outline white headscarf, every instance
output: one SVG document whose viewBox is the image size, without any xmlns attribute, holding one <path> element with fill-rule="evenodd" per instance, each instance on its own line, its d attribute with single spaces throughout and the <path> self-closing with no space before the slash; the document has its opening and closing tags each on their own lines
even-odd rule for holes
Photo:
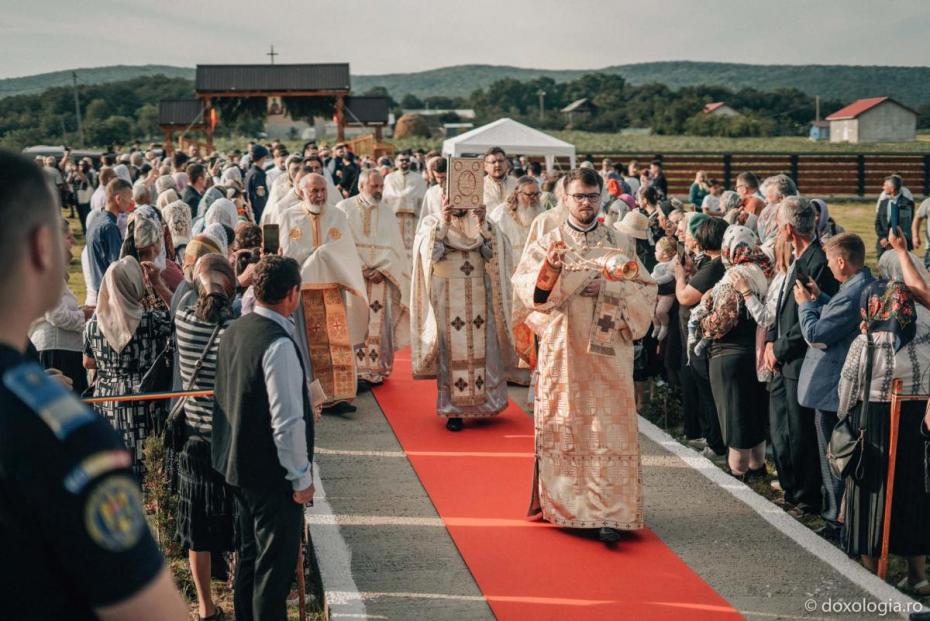
<svg viewBox="0 0 930 621">
<path fill-rule="evenodd" d="M 176 247 L 189 243 L 192 236 L 191 228 L 192 224 L 190 210 L 187 204 L 180 200 L 175 200 L 164 207 L 163 212 L 163 216 L 172 236 L 172 241 Z"/>
<path fill-rule="evenodd" d="M 242 181 L 242 176 L 241 172 L 239 168 L 235 166 L 228 166 L 222 173 L 221 180 L 224 184 L 229 181 L 235 181 L 241 183 Z"/>
<path fill-rule="evenodd" d="M 117 177 L 124 180 L 132 185 L 131 175 L 128 167 L 124 164 L 119 164 L 115 166 L 114 165 L 113 170 Z"/>
<path fill-rule="evenodd" d="M 161 212 L 169 204 L 179 200 L 180 197 L 174 189 L 167 189 L 159 194 L 156 202 L 156 206 Z"/>
<path fill-rule="evenodd" d="M 142 304 L 145 291 L 142 269 L 137 260 L 130 255 L 111 264 L 104 277 L 98 295 L 96 310 L 98 326 L 105 339 L 113 350 L 119 354 L 132 339 L 142 318 L 144 310 Z"/>
<path fill-rule="evenodd" d="M 230 200 L 226 198 L 220 198 L 213 202 L 207 211 L 205 217 L 205 224 L 208 226 L 215 223 L 223 224 L 235 230 L 238 222 L 238 213 L 235 204 Z"/>
<path fill-rule="evenodd" d="M 228 255 L 228 246 L 226 233 L 222 224 L 214 223 L 206 227 L 203 233 L 207 237 L 221 250 L 221 254 Z"/>
</svg>

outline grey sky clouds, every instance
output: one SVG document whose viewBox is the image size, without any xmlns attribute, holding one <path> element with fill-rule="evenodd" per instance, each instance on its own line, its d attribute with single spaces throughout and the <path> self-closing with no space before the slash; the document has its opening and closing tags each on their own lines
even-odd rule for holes
<svg viewBox="0 0 930 621">
<path fill-rule="evenodd" d="M 270 44 L 279 52 L 278 63 L 349 61 L 354 74 L 402 73 L 452 65 L 476 63 L 548 68 L 598 68 L 610 65 L 661 60 L 692 60 L 776 64 L 847 64 L 924 66 L 930 64 L 930 2 L 924 0 L 655 0 L 649 2 L 622 0 L 471 0 L 462 4 L 443 0 L 346 0 L 334 1 L 156 0 L 0 0 L 0 79 L 78 67 L 129 64 L 263 63 Z"/>
</svg>

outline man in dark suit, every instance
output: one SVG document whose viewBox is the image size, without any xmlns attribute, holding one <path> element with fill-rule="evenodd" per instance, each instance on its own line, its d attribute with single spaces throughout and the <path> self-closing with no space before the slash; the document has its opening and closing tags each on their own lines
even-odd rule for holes
<svg viewBox="0 0 930 621">
<path fill-rule="evenodd" d="M 300 303 L 300 267 L 294 259 L 273 255 L 264 257 L 255 268 L 253 283 L 256 301 L 255 311 L 235 321 L 224 333 L 218 349 L 212 437 L 212 465 L 232 488 L 238 506 L 239 557 L 235 582 L 235 617 L 241 621 L 265 620 L 284 621 L 287 617 L 287 598 L 295 571 L 303 524 L 303 505 L 312 503 L 314 492 L 312 469 L 314 418 L 303 366 L 293 334 L 294 326 L 288 319 Z"/>
<path fill-rule="evenodd" d="M 821 516 L 826 521 L 821 534 L 836 541 L 840 536 L 839 507 L 845 481 L 834 477 L 829 469 L 826 454 L 832 431 L 837 422 L 837 411 L 839 403 L 838 388 L 841 372 L 851 343 L 859 333 L 860 315 L 860 300 L 863 290 L 874 281 L 871 271 L 865 266 L 865 245 L 860 237 L 852 233 L 842 233 L 827 240 L 824 247 L 830 271 L 840 284 L 838 292 L 831 297 L 819 291 L 816 284 L 810 281 L 806 287 L 797 282 L 794 287 L 795 300 L 799 303 L 799 319 L 803 336 L 809 345 L 800 374 L 798 393 L 800 404 L 815 410 L 821 473 L 823 479 L 824 505 Z"/>
<path fill-rule="evenodd" d="M 828 268 L 825 254 L 819 244 L 812 242 L 816 224 L 816 212 L 808 199 L 790 195 L 779 204 L 777 215 L 778 231 L 791 242 L 795 259 L 780 291 L 770 291 L 768 295 L 777 295 L 776 321 L 767 334 L 764 358 L 766 366 L 777 373 L 770 384 L 770 433 L 779 480 L 789 511 L 796 515 L 802 512 L 820 514 L 822 502 L 821 483 L 816 429 L 813 410 L 800 406 L 798 399 L 798 383 L 800 372 L 808 347 L 802 334 L 797 303 L 793 291 L 795 281 L 805 282 L 813 278 L 820 291 L 832 296 L 838 291 L 838 284 Z"/>
<path fill-rule="evenodd" d="M 876 247 L 877 257 L 881 257 L 884 251 L 891 248 L 888 239 L 891 226 L 892 209 L 897 208 L 899 221 L 898 225 L 902 228 L 909 250 L 913 250 L 912 229 L 912 221 L 914 217 L 914 202 L 902 193 L 902 178 L 897 175 L 892 175 L 885 178 L 883 185 L 883 197 L 880 201 L 876 212 L 875 229 L 877 236 Z"/>
</svg>

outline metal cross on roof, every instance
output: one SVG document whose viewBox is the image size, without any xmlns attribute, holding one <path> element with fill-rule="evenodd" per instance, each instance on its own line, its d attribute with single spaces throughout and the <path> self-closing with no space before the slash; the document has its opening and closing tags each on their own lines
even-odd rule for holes
<svg viewBox="0 0 930 621">
<path fill-rule="evenodd" d="M 266 53 L 270 58 L 271 59 L 271 63 L 273 66 L 274 62 L 275 56 L 280 55 L 274 51 L 273 43 L 270 47 L 270 52 Z"/>
</svg>

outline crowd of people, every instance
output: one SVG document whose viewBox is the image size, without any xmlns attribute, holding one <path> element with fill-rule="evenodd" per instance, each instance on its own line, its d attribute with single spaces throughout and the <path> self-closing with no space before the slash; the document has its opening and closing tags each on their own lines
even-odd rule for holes
<svg viewBox="0 0 930 621">
<path fill-rule="evenodd" d="M 743 481 L 768 480 L 786 511 L 823 517 L 823 533 L 874 570 L 881 543 L 889 410 L 894 379 L 905 395 L 930 393 L 930 274 L 915 253 L 930 201 L 918 210 L 899 176 L 888 177 L 876 208 L 877 275 L 866 266 L 866 241 L 838 226 L 824 200 L 803 196 L 789 175 L 738 174 L 733 192 L 699 171 L 687 197 L 672 197 L 661 163 L 586 163 L 562 176 L 544 173 L 539 163 L 492 148 L 485 154 L 481 203 L 465 206 L 445 196 L 449 162 L 437 152 L 403 152 L 392 158 L 355 157 L 344 143 L 330 148 L 311 142 L 294 154 L 281 144 L 252 144 L 243 152 L 202 154 L 196 146 L 167 158 L 154 149 L 107 153 L 100 162 L 47 159 L 38 162 L 66 212 L 73 208 L 87 239 L 81 258 L 87 294 L 82 306 L 69 289 L 29 327 L 38 360 L 84 396 L 102 398 L 94 407 L 121 435 L 131 471 L 140 482 L 146 477 L 145 439 L 153 435 L 175 438 L 169 451 L 171 489 L 178 495 L 177 536 L 188 553 L 201 619 L 223 619 L 209 589 L 213 564 L 221 553 L 237 549 L 236 619 L 283 619 L 302 528 L 302 506 L 313 501 L 313 427 L 322 412 L 351 412 L 358 390 L 390 380 L 395 352 L 410 344 L 414 378 L 436 379 L 437 412 L 450 432 L 461 432 L 469 419 L 495 416 L 507 406 L 508 385 L 528 386 L 536 422 L 537 456 L 530 515 L 562 526 L 594 529 L 605 543 L 644 525 L 636 416 L 662 382 L 679 393 L 687 443 Z M 930 474 L 926 401 L 913 400 L 902 407 L 890 551 L 908 558 L 909 572 L 901 587 L 930 595 L 924 560 L 930 551 Z M 866 431 L 861 468 L 831 472 L 831 440 L 844 420 Z M 128 400 L 129 395 L 165 390 L 202 392 L 170 402 Z M 63 255 L 70 260 L 74 237 L 59 219 Z M 618 253 L 627 263 L 620 274 L 607 259 Z"/>
</svg>

